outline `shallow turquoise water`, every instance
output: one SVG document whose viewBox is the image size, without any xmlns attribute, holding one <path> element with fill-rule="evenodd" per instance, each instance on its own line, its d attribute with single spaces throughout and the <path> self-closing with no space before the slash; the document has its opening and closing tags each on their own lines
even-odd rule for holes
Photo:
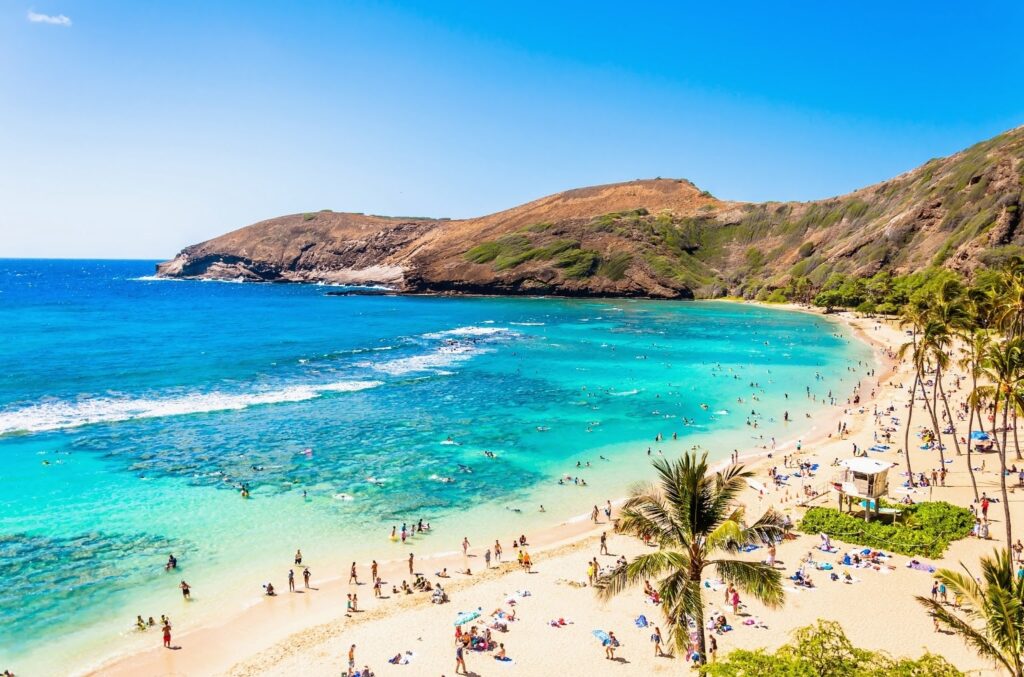
<svg viewBox="0 0 1024 677">
<path fill-rule="evenodd" d="M 379 560 L 400 555 L 386 538 L 393 524 L 424 518 L 437 533 L 410 546 L 428 552 L 453 548 L 463 535 L 490 537 L 500 528 L 515 532 L 572 515 L 622 493 L 629 481 L 646 476 L 646 447 L 671 453 L 700 442 L 718 456 L 798 435 L 829 390 L 844 399 L 871 357 L 869 349 L 819 317 L 730 304 L 533 299 L 325 296 L 326 288 L 146 280 L 152 262 L 0 261 L 0 482 L 0 616 L 0 665 L 55 674 L 143 640 L 126 631 L 136 615 L 171 614 L 180 630 L 212 613 L 242 609 L 245 591 L 286 570 L 296 546 L 339 575 L 344 560 L 372 552 Z M 175 583 L 183 576 L 196 588 L 196 603 L 183 607 Z M 587 477 L 589 489 L 557 486 L 563 473 Z M 166 575 L 162 566 L 171 551 L 180 559 L 180 573 Z M 238 497 L 242 482 L 251 487 L 251 500 Z M 671 441 L 653 443 L 659 432 Z"/>
</svg>

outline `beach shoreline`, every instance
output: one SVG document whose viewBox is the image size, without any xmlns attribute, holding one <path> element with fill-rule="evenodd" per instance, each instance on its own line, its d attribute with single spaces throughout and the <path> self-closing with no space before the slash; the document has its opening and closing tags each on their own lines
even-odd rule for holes
<svg viewBox="0 0 1024 677">
<path fill-rule="evenodd" d="M 110 657 L 93 667 L 81 671 L 76 674 L 156 674 L 170 669 L 187 674 L 245 673 L 245 665 L 252 663 L 255 657 L 281 650 L 281 646 L 295 646 L 298 638 L 308 635 L 312 628 L 321 628 L 337 622 L 343 610 L 342 594 L 349 588 L 341 576 L 315 580 L 318 597 L 330 597 L 336 604 L 313 604 L 307 594 L 302 601 L 290 600 L 286 609 L 254 601 L 248 608 L 225 621 L 197 627 L 174 639 L 189 647 L 188 652 L 169 652 L 157 647 Z M 601 532 L 610 530 L 603 520 L 598 524 L 591 523 L 586 512 L 531 532 L 529 550 L 535 559 L 580 552 L 593 544 Z M 793 305 L 758 304 L 778 310 L 814 314 L 845 325 L 855 337 L 871 346 L 877 372 L 883 371 L 884 346 L 847 317 L 829 316 Z M 416 561 L 425 565 L 416 572 L 428 575 L 444 567 L 453 572 L 465 567 L 466 562 L 459 553 L 441 551 L 416 557 Z M 471 578 L 457 574 L 446 583 L 453 583 L 452 592 L 470 590 L 477 584 L 503 576 L 497 569 L 481 573 L 478 567 Z M 799 436 L 805 449 L 824 443 L 832 434 L 815 420 L 810 420 L 805 434 Z M 381 577 L 390 583 L 409 577 L 402 560 L 380 560 Z M 766 468 L 773 452 L 768 449 L 741 453 L 740 462 L 757 472 Z M 346 619 L 345 627 L 361 621 L 389 616 L 406 605 L 388 605 L 359 619 Z M 776 454 L 792 452 L 793 440 L 784 441 L 774 450 Z M 240 623 L 247 627 L 246 639 L 240 642 L 235 626 Z M 715 468 L 725 467 L 729 460 L 715 461 Z M 216 647 L 216 650 L 196 650 L 197 646 Z M 367 563 L 359 563 L 365 577 L 368 567 Z M 895 366 L 889 364 L 884 370 L 887 376 Z M 617 506 L 625 499 L 621 496 L 612 502 Z M 369 591 L 368 586 L 362 586 L 360 591 Z M 869 403 L 862 398 L 862 407 Z M 482 548 L 474 547 L 477 555 Z"/>
</svg>

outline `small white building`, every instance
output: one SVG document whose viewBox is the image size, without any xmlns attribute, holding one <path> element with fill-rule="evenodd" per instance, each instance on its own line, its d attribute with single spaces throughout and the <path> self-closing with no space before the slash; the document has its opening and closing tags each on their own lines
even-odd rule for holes
<svg viewBox="0 0 1024 677">
<path fill-rule="evenodd" d="M 847 503 L 848 510 L 852 510 L 854 501 L 863 502 L 865 509 L 865 520 L 869 522 L 872 511 L 877 515 L 879 511 L 879 499 L 888 493 L 888 471 L 893 465 L 892 463 L 861 457 L 839 461 L 840 469 L 832 478 L 832 488 L 838 494 L 839 510 L 843 511 L 843 503 Z"/>
</svg>

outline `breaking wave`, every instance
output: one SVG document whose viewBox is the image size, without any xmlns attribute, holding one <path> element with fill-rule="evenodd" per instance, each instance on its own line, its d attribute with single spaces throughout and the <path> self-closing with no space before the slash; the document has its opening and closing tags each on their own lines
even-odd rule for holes
<svg viewBox="0 0 1024 677">
<path fill-rule="evenodd" d="M 21 432 L 38 432 L 71 428 L 92 424 L 243 409 L 253 406 L 302 401 L 316 398 L 326 393 L 352 392 L 380 386 L 381 381 L 342 381 L 323 384 L 290 386 L 279 389 L 246 393 L 207 392 L 167 397 L 136 398 L 102 397 L 49 401 L 12 409 L 0 410 L 0 435 Z"/>
</svg>

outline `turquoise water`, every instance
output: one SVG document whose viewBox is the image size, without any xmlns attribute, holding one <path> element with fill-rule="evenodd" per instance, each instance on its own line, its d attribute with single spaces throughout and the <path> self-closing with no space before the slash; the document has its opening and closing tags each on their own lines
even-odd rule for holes
<svg viewBox="0 0 1024 677">
<path fill-rule="evenodd" d="M 56 674 L 149 641 L 129 631 L 135 615 L 171 614 L 179 631 L 215 615 L 240 611 L 267 578 L 280 584 L 296 546 L 315 557 L 321 576 L 342 574 L 345 559 L 399 557 L 411 547 L 425 553 L 454 548 L 463 535 L 492 539 L 571 516 L 623 493 L 629 481 L 646 476 L 646 447 L 671 453 L 701 443 L 719 457 L 808 433 L 807 420 L 830 390 L 844 399 L 870 359 L 869 349 L 820 317 L 731 304 L 537 299 L 328 296 L 329 288 L 151 280 L 152 262 L 0 260 L 0 556 L 0 666 L 37 674 Z M 421 518 L 431 521 L 435 533 L 403 548 L 387 541 L 391 526 Z M 194 585 L 196 602 L 183 606 L 176 585 L 181 577 Z M 565 473 L 586 477 L 590 487 L 559 486 L 556 478 Z M 180 572 L 166 575 L 162 566 L 171 551 L 179 558 Z M 249 501 L 239 497 L 243 482 L 252 489 Z"/>
</svg>

